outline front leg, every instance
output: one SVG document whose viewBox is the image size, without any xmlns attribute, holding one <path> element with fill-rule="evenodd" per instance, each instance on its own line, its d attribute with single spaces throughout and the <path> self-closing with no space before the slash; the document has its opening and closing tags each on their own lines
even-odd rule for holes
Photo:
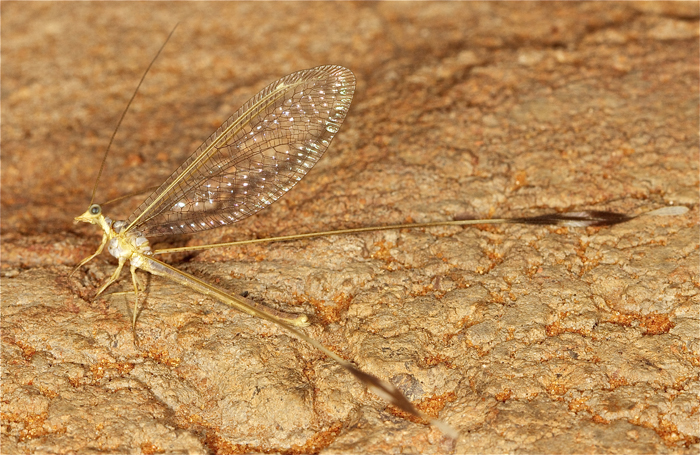
<svg viewBox="0 0 700 455">
<path fill-rule="evenodd" d="M 117 280 L 119 276 L 126 261 L 126 258 L 120 258 L 119 263 L 117 268 L 112 275 L 100 288 L 95 296 L 95 298 L 99 296 L 105 289 Z"/>
<path fill-rule="evenodd" d="M 82 260 L 73 270 L 69 275 L 69 278 L 79 269 L 84 265 L 100 254 L 101 254 L 109 238 L 108 234 L 104 232 L 101 243 L 99 247 L 95 253 Z"/>
</svg>

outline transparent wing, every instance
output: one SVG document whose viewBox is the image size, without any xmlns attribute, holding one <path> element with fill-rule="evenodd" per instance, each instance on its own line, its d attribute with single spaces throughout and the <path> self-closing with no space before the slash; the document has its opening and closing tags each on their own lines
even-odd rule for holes
<svg viewBox="0 0 700 455">
<path fill-rule="evenodd" d="M 345 118 L 354 94 L 355 79 L 351 70 L 338 66 L 321 66 L 291 74 L 271 84 L 246 103 L 226 121 L 154 192 L 150 195 L 128 219 L 128 229 L 138 229 L 146 235 L 158 235 L 190 233 L 234 223 L 253 214 L 277 200 L 303 178 L 322 156 Z"/>
</svg>

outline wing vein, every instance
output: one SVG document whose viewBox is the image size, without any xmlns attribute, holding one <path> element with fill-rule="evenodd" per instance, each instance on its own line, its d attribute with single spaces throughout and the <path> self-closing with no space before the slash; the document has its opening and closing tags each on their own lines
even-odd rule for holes
<svg viewBox="0 0 700 455">
<path fill-rule="evenodd" d="M 345 118 L 354 93 L 355 79 L 351 71 L 343 67 L 330 65 L 293 73 L 269 85 L 244 105 L 226 121 L 155 191 L 147 198 L 128 220 L 128 229 L 137 228 L 147 235 L 160 235 L 189 233 L 233 223 L 249 216 L 280 198 L 306 175 L 324 153 Z"/>
</svg>

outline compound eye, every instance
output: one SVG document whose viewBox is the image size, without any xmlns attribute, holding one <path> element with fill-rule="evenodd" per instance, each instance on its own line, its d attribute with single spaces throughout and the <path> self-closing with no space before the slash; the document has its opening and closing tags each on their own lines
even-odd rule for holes
<svg viewBox="0 0 700 455">
<path fill-rule="evenodd" d="M 89 209 L 90 214 L 95 215 L 95 216 L 100 214 L 101 212 L 101 207 L 97 204 L 93 204 Z"/>
</svg>

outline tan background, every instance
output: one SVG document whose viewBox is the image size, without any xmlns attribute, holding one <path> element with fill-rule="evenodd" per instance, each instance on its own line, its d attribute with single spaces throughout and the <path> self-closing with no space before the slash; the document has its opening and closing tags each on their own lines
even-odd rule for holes
<svg viewBox="0 0 700 455">
<path fill-rule="evenodd" d="M 575 452 L 697 453 L 699 440 L 698 211 L 698 3 L 603 3 L 341 3 L 2 3 L 2 453 L 234 453 L 252 451 L 360 453 Z M 272 306 L 317 315 L 308 332 L 363 368 L 398 385 L 412 401 L 459 429 L 463 437 L 452 443 L 431 427 L 408 421 L 314 350 L 274 327 L 154 277 L 138 325 L 141 347 L 133 345 L 125 298 L 91 299 L 116 262 L 105 254 L 68 279 L 72 267 L 96 248 L 100 235 L 90 226 L 73 226 L 71 218 L 85 211 L 102 152 L 136 82 L 173 25 L 181 24 L 144 84 L 117 137 L 97 197 L 100 202 L 159 183 L 230 114 L 266 84 L 293 71 L 323 64 L 342 64 L 354 70 L 359 83 L 349 117 L 324 160 L 292 192 L 268 210 L 233 227 L 171 241 L 183 245 L 385 223 L 449 219 L 454 216 L 523 216 L 559 210 L 604 209 L 636 213 L 670 204 L 690 206 L 687 216 L 640 219 L 611 228 L 565 229 L 526 227 L 458 228 L 376 233 L 206 252 L 169 258 L 177 267 Z M 140 201 L 139 196 L 109 209 L 112 216 L 125 218 Z M 129 288 L 126 278 L 114 290 Z"/>
</svg>

